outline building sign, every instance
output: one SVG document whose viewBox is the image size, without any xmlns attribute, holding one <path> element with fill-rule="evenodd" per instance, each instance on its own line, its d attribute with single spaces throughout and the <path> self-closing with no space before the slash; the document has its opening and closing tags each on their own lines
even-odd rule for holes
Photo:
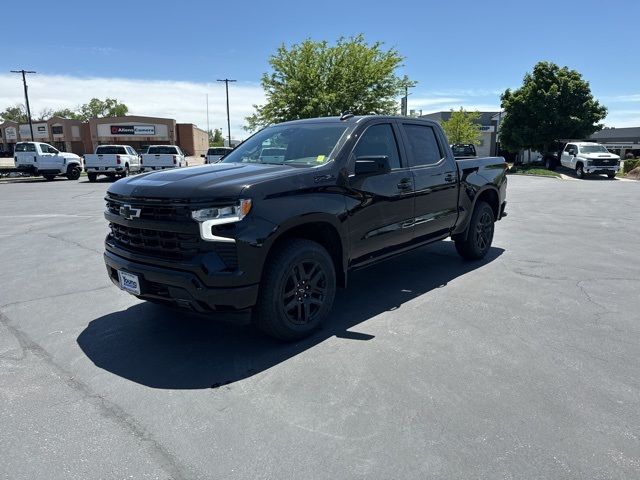
<svg viewBox="0 0 640 480">
<path fill-rule="evenodd" d="M 33 125 L 33 131 L 34 139 L 47 139 L 49 136 L 49 131 L 47 123 L 33 124 Z M 19 132 L 21 139 L 31 138 L 31 133 L 29 124 L 21 124 L 19 127 Z"/>
<path fill-rule="evenodd" d="M 16 140 L 17 142 L 17 132 L 15 127 L 6 127 L 4 131 L 5 135 L 5 138 L 7 141 L 12 140 Z"/>
<path fill-rule="evenodd" d="M 484 133 L 490 133 L 495 132 L 495 126 L 491 125 L 490 126 L 482 125 L 484 126 L 480 126 L 480 131 Z"/>
<path fill-rule="evenodd" d="M 63 135 L 63 126 L 59 125 L 54 125 L 56 126 L 52 126 L 51 129 L 53 135 Z"/>
<path fill-rule="evenodd" d="M 110 130 L 112 135 L 120 135 L 124 136 L 135 135 L 151 136 L 155 135 L 155 126 L 151 125 L 111 125 Z"/>
</svg>

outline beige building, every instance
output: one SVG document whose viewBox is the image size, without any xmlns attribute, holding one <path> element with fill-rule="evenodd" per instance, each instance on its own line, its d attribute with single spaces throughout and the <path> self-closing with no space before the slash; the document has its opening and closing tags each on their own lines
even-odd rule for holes
<svg viewBox="0 0 640 480">
<path fill-rule="evenodd" d="M 117 117 L 91 118 L 85 126 L 85 137 L 84 141 L 87 152 L 92 151 L 100 144 L 127 144 L 140 151 L 151 145 L 178 145 L 188 155 L 198 156 L 205 153 L 208 147 L 208 136 L 206 132 L 192 124 L 177 124 L 175 120 L 156 117 L 131 116 Z"/>
<path fill-rule="evenodd" d="M 135 116 L 116 117 L 93 118 L 86 122 L 58 117 L 53 117 L 46 121 L 33 122 L 33 140 L 29 124 L 21 124 L 11 121 L 6 121 L 0 124 L 0 150 L 13 154 L 16 142 L 32 140 L 51 144 L 59 150 L 79 154 L 92 153 L 99 144 L 127 144 L 140 151 L 151 145 L 159 145 L 163 144 L 178 145 L 188 155 L 199 156 L 206 153 L 208 146 L 208 133 L 192 124 L 177 124 L 175 120 L 166 118 Z"/>
</svg>

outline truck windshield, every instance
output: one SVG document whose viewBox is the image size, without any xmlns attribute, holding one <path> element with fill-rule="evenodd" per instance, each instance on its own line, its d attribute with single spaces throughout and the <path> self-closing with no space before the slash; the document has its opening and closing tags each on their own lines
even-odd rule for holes
<svg viewBox="0 0 640 480">
<path fill-rule="evenodd" d="M 600 145 L 588 145 L 586 146 L 580 146 L 580 153 L 609 153 L 607 149 L 604 146 Z"/>
<path fill-rule="evenodd" d="M 120 146 L 101 146 L 96 149 L 96 154 L 121 154 L 123 155 L 127 153 L 124 147 Z"/>
<path fill-rule="evenodd" d="M 269 127 L 257 133 L 237 147 L 224 158 L 223 163 L 244 163 L 285 164 L 303 167 L 315 166 L 325 163 L 331 159 L 331 155 L 339 140 L 347 129 L 347 125 L 336 123 L 308 123 L 297 125 L 285 125 Z"/>
<path fill-rule="evenodd" d="M 177 152 L 175 147 L 167 146 L 150 146 L 148 149 L 147 153 L 150 154 L 176 154 L 179 152 Z"/>
</svg>

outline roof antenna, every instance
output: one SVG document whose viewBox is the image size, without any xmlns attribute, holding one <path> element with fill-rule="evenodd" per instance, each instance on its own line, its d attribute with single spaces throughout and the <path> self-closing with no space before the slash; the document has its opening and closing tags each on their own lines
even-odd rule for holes
<svg viewBox="0 0 640 480">
<path fill-rule="evenodd" d="M 354 115 L 348 111 L 346 111 L 341 114 L 340 120 L 343 121 L 348 119 L 354 117 Z"/>
</svg>

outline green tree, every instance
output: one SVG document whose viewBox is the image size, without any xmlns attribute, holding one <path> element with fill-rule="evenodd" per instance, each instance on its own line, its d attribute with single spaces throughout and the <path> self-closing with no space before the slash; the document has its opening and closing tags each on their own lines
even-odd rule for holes
<svg viewBox="0 0 640 480">
<path fill-rule="evenodd" d="M 116 99 L 111 98 L 107 98 L 103 101 L 97 98 L 92 98 L 89 102 L 80 106 L 78 110 L 78 114 L 81 119 L 86 121 L 90 118 L 114 117 L 127 115 L 129 109 L 125 104 L 121 103 Z"/>
<path fill-rule="evenodd" d="M 450 144 L 472 144 L 477 145 L 480 143 L 481 135 L 480 126 L 477 122 L 480 117 L 480 113 L 476 111 L 470 113 L 461 107 L 458 111 L 451 110 L 451 115 L 449 120 L 442 122 L 442 126 Z"/>
<path fill-rule="evenodd" d="M 13 106 L 7 107 L 4 111 L 0 112 L 0 118 L 4 121 L 13 121 L 19 123 L 27 123 L 28 119 L 25 106 L 21 104 L 17 104 Z"/>
<path fill-rule="evenodd" d="M 213 131 L 209 130 L 209 146 L 213 147 L 217 147 L 224 146 L 224 138 L 222 134 L 222 130 L 220 129 L 214 129 Z"/>
<path fill-rule="evenodd" d="M 82 120 L 81 116 L 76 110 L 72 110 L 68 108 L 62 108 L 64 109 L 60 109 L 52 111 L 50 116 L 56 116 L 64 118 L 71 119 Z"/>
<path fill-rule="evenodd" d="M 535 65 L 532 73 L 525 73 L 522 87 L 513 91 L 507 89 L 501 97 L 502 107 L 506 113 L 500 127 L 500 143 L 503 148 L 512 151 L 523 149 L 530 149 L 547 153 L 557 139 L 578 139 L 585 138 L 603 127 L 599 122 L 607 115 L 607 109 L 594 99 L 589 84 L 577 71 L 548 62 L 540 62 Z"/>
<path fill-rule="evenodd" d="M 383 50 L 381 41 L 369 45 L 362 34 L 351 38 L 340 38 L 333 46 L 324 41 L 319 42 L 308 39 L 289 48 L 282 44 L 268 61 L 273 72 L 263 74 L 261 81 L 267 100 L 263 106 L 254 105 L 255 113 L 246 118 L 248 130 L 255 130 L 270 124 L 302 118 L 336 115 L 346 111 L 356 114 L 392 114 L 397 112 L 397 96 L 403 93 L 405 85 L 410 87 L 416 85 L 406 77 L 398 77 L 395 72 L 404 59 L 395 49 Z"/>
</svg>

